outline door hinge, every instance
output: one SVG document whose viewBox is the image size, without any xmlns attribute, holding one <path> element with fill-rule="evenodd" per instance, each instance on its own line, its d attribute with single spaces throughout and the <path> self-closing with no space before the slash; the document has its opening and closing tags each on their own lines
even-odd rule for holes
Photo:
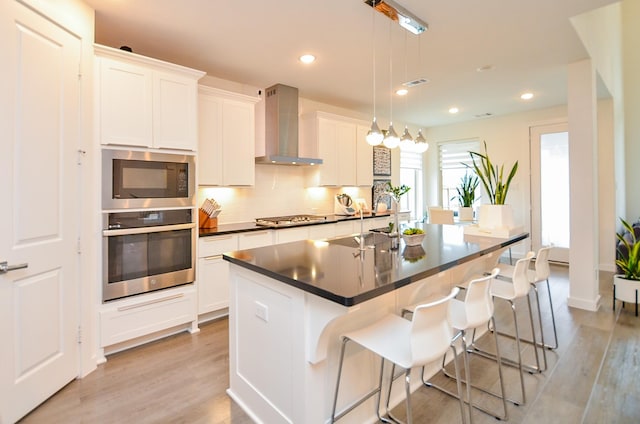
<svg viewBox="0 0 640 424">
<path fill-rule="evenodd" d="M 79 237 L 77 240 L 77 254 L 81 254 L 82 253 L 81 244 L 81 240 Z"/>
<path fill-rule="evenodd" d="M 77 332 L 77 344 L 82 344 L 82 328 L 79 326 L 78 325 Z"/>
</svg>

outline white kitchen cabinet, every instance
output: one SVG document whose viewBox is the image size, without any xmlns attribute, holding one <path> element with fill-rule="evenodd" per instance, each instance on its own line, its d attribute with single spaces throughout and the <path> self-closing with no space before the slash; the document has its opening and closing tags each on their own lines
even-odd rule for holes
<svg viewBox="0 0 640 424">
<path fill-rule="evenodd" d="M 233 93 L 200 85 L 198 93 L 198 138 L 199 162 L 198 167 L 199 185 L 222 186 L 251 186 L 255 184 L 255 106 L 259 98 Z"/>
<path fill-rule="evenodd" d="M 315 240 L 327 239 L 335 237 L 335 229 L 336 225 L 333 223 L 324 224 L 314 225 L 309 226 L 309 235 L 308 239 Z"/>
<path fill-rule="evenodd" d="M 349 220 L 347 221 L 337 222 L 335 225 L 335 237 L 343 237 L 348 236 L 355 233 L 360 231 L 360 225 L 359 221 L 353 220 Z M 357 230 L 354 231 L 354 223 L 357 223 Z"/>
<path fill-rule="evenodd" d="M 203 72 L 113 48 L 95 45 L 97 79 L 96 77 L 96 132 L 101 144 L 112 145 L 122 145 L 153 148 L 191 150 L 197 150 L 197 82 L 204 74 Z"/>
<path fill-rule="evenodd" d="M 302 117 L 302 128 L 301 135 L 303 142 L 311 151 L 315 151 L 323 161 L 322 165 L 306 168 L 307 186 L 371 186 L 373 181 L 372 172 L 372 149 L 365 141 L 362 132 L 365 127 L 360 121 L 349 118 L 322 112 L 315 112 Z M 358 144 L 364 143 L 364 147 Z"/>
<path fill-rule="evenodd" d="M 197 331 L 196 315 L 197 299 L 193 285 L 188 285 L 177 288 L 157 291 L 106 303 L 99 308 L 100 330 L 100 347 L 103 348 L 126 342 L 183 324 L 192 322 L 191 331 Z"/>
<path fill-rule="evenodd" d="M 278 229 L 275 233 L 275 244 L 279 244 L 284 243 L 305 240 L 309 239 L 309 227 L 305 226 L 300 227 L 289 228 L 283 229 Z"/>
<path fill-rule="evenodd" d="M 273 244 L 274 237 L 272 230 L 262 230 L 258 231 L 252 231 L 244 233 L 239 234 L 239 238 L 238 242 L 239 246 L 239 250 L 249 249 L 254 248 L 268 246 Z"/>
<path fill-rule="evenodd" d="M 366 136 L 371 127 L 369 126 L 358 123 L 356 130 L 356 186 L 373 186 L 373 147 L 366 142 Z"/>
<path fill-rule="evenodd" d="M 238 249 L 238 235 L 234 234 L 228 234 L 219 236 L 199 237 L 198 248 L 197 285 L 198 289 L 198 314 L 200 315 L 222 309 L 228 307 L 229 297 L 229 287 L 228 283 L 229 265 L 222 257 L 223 252 L 233 251 Z"/>
</svg>

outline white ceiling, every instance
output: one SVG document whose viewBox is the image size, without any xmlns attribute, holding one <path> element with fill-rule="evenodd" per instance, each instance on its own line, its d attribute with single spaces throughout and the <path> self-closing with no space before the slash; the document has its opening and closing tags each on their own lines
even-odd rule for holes
<svg viewBox="0 0 640 424">
<path fill-rule="evenodd" d="M 566 64 L 588 57 L 569 21 L 570 17 L 615 2 L 611 0 L 396 0 L 430 26 L 421 36 L 414 36 L 360 0 L 130 0 L 84 0 L 96 10 L 96 42 L 113 47 L 130 46 L 137 53 L 206 71 L 210 75 L 262 88 L 278 83 L 299 87 L 301 97 L 360 111 L 367 116 L 373 115 L 373 40 L 376 46 L 376 113 L 381 124 L 387 124 L 392 106 L 394 126 L 398 128 L 407 123 L 424 127 L 471 120 L 487 113 L 499 115 L 566 104 Z M 402 83 L 420 77 L 428 78 L 431 82 L 413 89 L 404 99 L 394 95 L 392 103 L 389 95 L 391 85 L 394 90 Z M 302 65 L 296 58 L 307 51 L 318 57 L 313 65 Z M 523 91 L 532 91 L 536 97 L 527 103 L 518 98 Z M 454 117 L 447 112 L 452 105 L 461 111 Z M 475 69 L 492 64 L 493 70 L 479 72 Z M 390 49 L 392 53 L 392 84 L 390 80 Z"/>
</svg>

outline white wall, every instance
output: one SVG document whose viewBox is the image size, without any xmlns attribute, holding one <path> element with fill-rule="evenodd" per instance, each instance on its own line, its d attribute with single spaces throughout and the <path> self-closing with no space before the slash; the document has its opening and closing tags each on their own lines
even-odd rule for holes
<svg viewBox="0 0 640 424">
<path fill-rule="evenodd" d="M 566 105 L 529 112 L 476 120 L 459 124 L 428 128 L 425 134 L 431 146 L 425 155 L 425 174 L 426 200 L 427 204 L 437 204 L 441 202 L 437 183 L 439 172 L 437 143 L 441 142 L 475 138 L 486 142 L 492 161 L 497 164 L 504 163 L 505 169 L 509 169 L 516 159 L 519 163 L 519 169 L 514 179 L 506 201 L 513 206 L 515 223 L 524 225 L 528 232 L 531 228 L 530 209 L 531 204 L 530 183 L 529 127 L 537 125 L 567 121 L 567 110 Z M 604 270 L 613 267 L 614 236 L 610 217 L 614 214 L 614 207 L 610 202 L 610 196 L 614 191 L 614 181 L 610 171 L 613 169 L 613 150 L 611 100 L 599 101 L 599 125 L 600 131 L 599 137 L 600 163 L 599 191 L 606 194 L 600 198 L 600 227 L 604 232 L 600 240 L 600 263 Z M 514 254 L 523 254 L 530 246 L 526 244 L 514 250 Z"/>
</svg>

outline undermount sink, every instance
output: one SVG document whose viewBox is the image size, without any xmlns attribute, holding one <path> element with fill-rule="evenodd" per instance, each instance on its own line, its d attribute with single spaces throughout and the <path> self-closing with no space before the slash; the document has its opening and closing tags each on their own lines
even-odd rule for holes
<svg viewBox="0 0 640 424">
<path fill-rule="evenodd" d="M 387 235 L 379 232 L 369 232 L 364 235 L 365 239 L 364 242 L 365 246 L 376 245 L 383 243 L 388 242 L 389 239 Z M 332 244 L 336 244 L 348 247 L 359 248 L 359 241 L 355 239 L 359 237 L 358 235 L 341 238 L 328 240 L 328 243 Z"/>
</svg>

